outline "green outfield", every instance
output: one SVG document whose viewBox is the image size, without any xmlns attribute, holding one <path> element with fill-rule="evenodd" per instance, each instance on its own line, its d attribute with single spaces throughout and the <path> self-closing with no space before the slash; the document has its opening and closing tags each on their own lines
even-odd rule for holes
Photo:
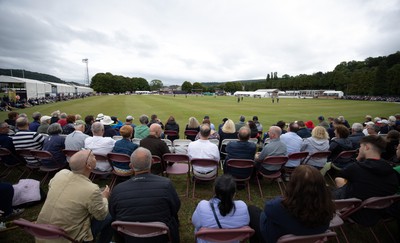
<svg viewBox="0 0 400 243">
<path fill-rule="evenodd" d="M 238 104 L 235 97 L 190 96 L 186 96 L 133 95 L 118 95 L 114 96 L 99 96 L 82 99 L 37 106 L 18 110 L 21 113 L 26 113 L 30 116 L 34 111 L 39 111 L 43 114 L 49 114 L 56 109 L 69 114 L 80 114 L 84 116 L 89 114 L 96 115 L 100 113 L 117 116 L 123 119 L 129 114 L 135 117 L 134 123 L 138 124 L 138 117 L 142 114 L 156 114 L 165 122 L 169 116 L 173 115 L 181 126 L 181 136 L 189 117 L 194 116 L 201 120 L 205 115 L 209 115 L 215 125 L 219 124 L 224 117 L 229 117 L 236 122 L 240 115 L 245 115 L 247 119 L 251 119 L 253 115 L 257 115 L 264 126 L 267 127 L 280 119 L 288 122 L 296 120 L 312 120 L 316 123 L 316 118 L 320 115 L 337 117 L 342 114 L 350 123 L 363 120 L 365 115 L 369 114 L 373 116 L 388 116 L 400 112 L 399 104 L 393 103 L 358 101 L 311 99 L 287 99 L 281 98 L 279 104 L 272 103 L 271 99 L 262 99 L 246 98 Z M 176 188 L 182 203 L 179 213 L 181 242 L 193 242 L 193 227 L 191 223 L 191 216 L 198 202 L 202 199 L 210 199 L 213 195 L 212 185 L 206 184 L 196 186 L 196 198 L 187 197 L 183 196 L 186 188 L 186 176 L 170 176 Z M 251 188 L 252 201 L 248 201 L 246 190 L 239 190 L 234 198 L 243 200 L 248 204 L 252 204 L 262 208 L 266 199 L 272 198 L 279 195 L 279 189 L 276 182 L 263 181 L 263 193 L 265 198 L 261 198 L 257 185 L 252 183 Z M 19 229 L 15 229 L 0 233 L 0 242 L 33 242 L 33 237 Z M 344 227 L 351 242 L 370 242 L 371 236 L 367 229 L 348 226 Z M 21 217 L 31 221 L 35 221 L 42 205 L 42 204 L 26 209 Z M 385 242 L 390 240 L 382 226 L 376 229 Z M 17 170 L 7 179 L 15 184 L 19 174 Z M 109 185 L 109 180 L 94 180 L 101 186 Z M 39 180 L 44 176 L 40 173 L 35 173 L 30 177 Z M 0 119 L 4 120 L 7 116 L 7 112 L 0 112 Z M 396 225 L 393 221 L 389 226 L 391 230 L 396 231 Z M 331 181 L 326 176 L 326 181 L 333 186 Z M 47 191 L 47 184 L 43 189 Z"/>
<path fill-rule="evenodd" d="M 337 100 L 325 99 L 301 99 L 281 98 L 279 103 L 272 103 L 272 100 L 268 98 L 245 98 L 239 104 L 236 97 L 218 96 L 192 96 L 176 95 L 176 97 L 169 95 L 108 95 L 104 96 L 98 96 L 82 99 L 60 102 L 16 110 L 20 113 L 27 113 L 29 118 L 33 112 L 38 111 L 48 115 L 55 110 L 59 110 L 68 114 L 79 114 L 83 117 L 90 114 L 95 116 L 100 113 L 112 116 L 116 116 L 123 121 L 127 115 L 131 115 L 135 118 L 134 123 L 139 124 L 138 118 L 142 114 L 150 115 L 155 114 L 165 123 L 169 116 L 173 114 L 178 124 L 182 127 L 181 135 L 183 135 L 184 126 L 187 122 L 189 117 L 195 116 L 200 122 L 205 114 L 210 116 L 211 122 L 217 126 L 224 117 L 231 118 L 234 122 L 238 121 L 240 115 L 244 115 L 248 121 L 255 115 L 259 116 L 259 121 L 266 127 L 275 123 L 280 120 L 287 122 L 298 120 L 306 121 L 311 120 L 317 124 L 317 117 L 321 115 L 327 117 L 331 116 L 336 117 L 343 115 L 350 123 L 363 121 L 366 114 L 373 116 L 382 116 L 387 117 L 396 113 L 400 113 L 400 104 L 394 103 L 363 101 Z M 7 112 L 0 112 L 0 119 L 3 120 L 7 118 Z"/>
</svg>

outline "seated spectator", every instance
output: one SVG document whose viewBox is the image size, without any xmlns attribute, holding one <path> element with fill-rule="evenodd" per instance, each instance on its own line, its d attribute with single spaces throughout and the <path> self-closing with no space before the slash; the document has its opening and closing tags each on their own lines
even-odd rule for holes
<svg viewBox="0 0 400 243">
<path fill-rule="evenodd" d="M 281 132 L 281 128 L 277 126 L 271 126 L 269 129 L 268 134 L 270 139 L 269 143 L 265 144 L 261 152 L 256 154 L 255 158 L 256 164 L 256 169 L 262 171 L 262 173 L 267 174 L 272 174 L 276 172 L 276 171 L 280 169 L 280 165 L 279 167 L 272 165 L 263 165 L 262 162 L 267 156 L 286 156 L 287 154 L 287 146 L 283 143 L 280 140 Z"/>
<path fill-rule="evenodd" d="M 186 126 L 185 131 L 189 130 L 193 130 L 199 132 L 200 130 L 200 125 L 198 121 L 195 117 L 190 117 L 187 125 Z M 194 136 L 187 136 L 187 139 L 189 139 L 193 141 L 194 141 L 196 136 L 192 135 Z"/>
<path fill-rule="evenodd" d="M 219 141 L 220 137 L 219 134 L 213 129 L 211 128 L 211 124 L 209 119 L 204 119 L 202 123 L 203 124 L 208 124 L 206 125 L 210 126 L 211 130 L 210 134 L 208 138 L 209 139 L 218 139 Z M 201 139 L 200 138 L 200 133 L 196 135 L 195 140 Z"/>
<path fill-rule="evenodd" d="M 45 138 L 43 135 L 36 132 L 29 131 L 29 123 L 27 118 L 25 117 L 21 117 L 16 120 L 16 127 L 18 131 L 12 138 L 15 149 L 26 149 L 30 150 L 33 149 L 38 149 L 38 150 L 42 149 Z M 39 164 L 39 161 L 33 157 L 26 157 L 25 159 L 27 163 L 32 164 L 30 165 Z"/>
<path fill-rule="evenodd" d="M 72 114 L 68 115 L 67 116 L 66 121 L 68 122 L 63 126 L 62 130 L 63 129 L 62 133 L 67 135 L 75 131 L 74 122 L 75 124 L 75 119 L 76 119 L 75 115 L 70 115 Z"/>
<path fill-rule="evenodd" d="M 261 137 L 263 129 L 263 128 L 262 124 L 258 121 L 258 117 L 257 116 L 253 116 L 253 119 L 252 119 L 254 123 L 255 123 L 258 130 L 258 132 L 260 135 Z"/>
<path fill-rule="evenodd" d="M 222 123 L 218 125 L 218 133 L 220 134 L 222 128 L 225 123 L 228 119 L 229 118 L 223 118 L 222 121 Z"/>
<path fill-rule="evenodd" d="M 142 139 L 148 136 L 149 134 L 149 128 L 147 124 L 148 124 L 148 116 L 146 115 L 142 115 L 139 117 L 140 125 L 135 127 L 134 139 L 135 138 Z"/>
<path fill-rule="evenodd" d="M 280 141 L 284 144 L 286 145 L 288 155 L 292 153 L 300 152 L 300 151 L 303 141 L 301 137 L 297 135 L 297 132 L 299 128 L 298 124 L 292 121 L 289 125 L 287 133 L 281 135 L 280 137 Z M 288 161 L 285 165 L 285 167 L 292 168 L 296 167 L 300 165 L 300 160 L 288 160 Z"/>
<path fill-rule="evenodd" d="M 400 132 L 399 132 L 396 130 L 392 130 L 390 131 L 389 131 L 385 139 L 386 139 L 386 143 L 387 142 L 385 150 L 383 151 L 381 155 L 383 159 L 390 161 L 395 161 L 396 155 L 396 150 L 399 144 L 400 136 Z"/>
<path fill-rule="evenodd" d="M 5 122 L 1 122 L 0 125 L 0 147 L 8 149 L 12 154 L 13 155 L 2 156 L 1 159 L 2 163 L 9 165 L 13 165 L 18 163 L 18 162 L 23 161 L 22 159 L 19 161 L 16 158 L 16 151 L 14 146 L 13 139 L 8 135 L 10 126 Z"/>
<path fill-rule="evenodd" d="M 148 128 L 149 127 L 153 124 L 155 123 L 160 125 L 162 130 L 164 130 L 164 125 L 161 121 L 156 114 L 152 114 L 154 115 L 151 115 L 151 119 L 147 124 Z"/>
<path fill-rule="evenodd" d="M 311 137 L 311 133 L 309 129 L 308 129 L 303 121 L 297 121 L 298 127 L 299 125 L 299 130 L 297 131 L 297 135 L 304 139 L 304 138 L 308 138 Z"/>
<path fill-rule="evenodd" d="M 110 116 L 104 115 L 103 119 L 100 121 L 102 125 L 103 123 L 104 128 L 104 132 L 103 137 L 108 137 L 112 138 L 114 136 L 118 135 L 117 131 L 113 128 L 111 126 L 114 122 L 111 118 Z"/>
<path fill-rule="evenodd" d="M 180 243 L 179 230 L 179 225 L 178 212 L 180 208 L 180 200 L 170 180 L 167 178 L 151 174 L 150 170 L 152 163 L 152 159 L 150 151 L 144 148 L 140 147 L 132 153 L 130 167 L 135 171 L 135 175 L 130 179 L 115 186 L 110 199 L 109 209 L 113 221 L 118 220 L 132 222 L 147 222 L 160 221 L 166 224 L 169 228 L 172 242 Z M 161 242 L 166 242 L 165 235 L 149 238 L 142 241 L 141 240 L 130 236 L 124 235 L 125 242 L 150 242 L 154 243 Z M 116 241 L 122 236 L 115 235 Z M 161 127 L 157 124 L 151 125 Z"/>
<path fill-rule="evenodd" d="M 188 155 L 190 159 L 211 159 L 216 161 L 220 161 L 220 156 L 218 146 L 212 143 L 208 140 L 211 132 L 211 127 L 207 124 L 202 124 L 200 130 L 200 139 L 190 143 L 188 146 Z M 193 173 L 200 178 L 202 177 L 207 178 L 214 177 L 217 172 L 217 167 L 203 167 L 193 166 Z"/>
<path fill-rule="evenodd" d="M 212 228 L 222 228 L 226 229 L 233 228 L 239 228 L 248 225 L 250 219 L 246 203 L 240 200 L 233 200 L 236 192 L 235 187 L 236 187 L 235 182 L 230 175 L 222 175 L 216 179 L 214 188 L 215 196 L 208 201 L 206 200 L 201 200 L 198 204 L 192 216 L 192 223 L 195 228 L 195 234 L 201 227 Z M 201 243 L 209 242 L 204 240 L 198 239 L 196 242 Z"/>
<path fill-rule="evenodd" d="M 340 120 L 336 118 L 332 118 L 332 121 L 329 129 L 327 129 L 327 131 L 331 140 L 336 136 L 335 131 L 335 127 L 339 125 L 343 125 L 342 124 Z"/>
<path fill-rule="evenodd" d="M 359 141 L 365 136 L 363 132 L 362 133 L 363 127 L 361 123 L 353 123 L 352 127 L 352 131 L 348 138 L 349 138 L 352 143 L 353 150 L 357 150 L 358 149 L 360 145 L 359 146 Z"/>
<path fill-rule="evenodd" d="M 242 114 L 239 119 L 239 122 L 235 124 L 235 130 L 238 131 L 239 131 L 239 130 L 241 127 L 246 125 L 245 120 L 245 118 Z"/>
<path fill-rule="evenodd" d="M 91 129 L 91 125 L 93 124 L 95 120 L 93 115 L 87 115 L 85 118 L 85 129 L 84 133 L 90 136 L 93 136 Z"/>
<path fill-rule="evenodd" d="M 307 235 L 324 233 L 329 227 L 329 224 L 333 216 L 335 210 L 329 189 L 326 187 L 324 178 L 318 170 L 311 166 L 305 165 L 300 165 L 294 171 L 284 193 L 284 197 L 278 197 L 266 202 L 263 211 L 255 206 L 249 206 L 250 222 L 250 226 L 257 232 L 251 237 L 250 242 L 276 242 L 278 238 L 286 234 L 303 235 Z"/>
<path fill-rule="evenodd" d="M 208 120 L 209 121 L 205 123 L 209 123 L 210 125 L 211 130 L 215 130 L 213 131 L 217 130 L 215 129 L 215 125 L 211 122 L 210 117 L 207 115 L 205 115 L 203 119 L 202 125 L 203 123 L 204 125 L 204 120 Z"/>
<path fill-rule="evenodd" d="M 55 111 L 51 113 L 51 117 L 50 124 L 57 122 L 58 122 L 58 121 L 60 118 L 60 111 L 58 110 L 56 111 Z"/>
<path fill-rule="evenodd" d="M 115 142 L 114 147 L 112 151 L 114 153 L 118 153 L 125 154 L 129 156 L 138 148 L 138 145 L 131 142 L 132 132 L 133 134 L 133 129 L 130 125 L 125 125 L 121 127 L 120 132 L 120 133 L 123 138 L 122 139 Z M 126 171 L 130 171 L 129 165 L 125 163 L 113 162 L 114 166 L 126 172 Z"/>
<path fill-rule="evenodd" d="M 360 147 L 356 162 L 347 167 L 341 171 L 335 180 L 338 189 L 334 190 L 334 199 L 357 198 L 365 200 L 371 197 L 379 197 L 392 195 L 396 193 L 399 185 L 398 176 L 395 170 L 391 167 L 387 161 L 381 159 L 381 154 L 386 146 L 386 142 L 382 137 L 376 135 L 366 136 L 360 140 Z M 367 209 L 361 209 L 350 217 L 358 223 L 368 226 L 375 224 L 380 219 L 382 211 Z"/>
<path fill-rule="evenodd" d="M 47 130 L 50 124 L 51 117 L 45 115 L 40 118 L 40 125 L 37 129 L 37 130 L 38 133 L 42 133 L 47 134 Z"/>
<path fill-rule="evenodd" d="M 353 160 L 344 159 L 336 160 L 337 157 L 341 152 L 350 150 L 354 149 L 351 140 L 347 137 L 349 136 L 349 132 L 348 128 L 342 125 L 336 125 L 334 131 L 335 135 L 335 139 L 331 140 L 329 151 L 331 151 L 331 155 L 328 157 L 328 161 L 334 161 L 334 164 L 336 167 L 343 168 L 349 165 L 349 163 Z"/>
<path fill-rule="evenodd" d="M 258 130 L 256 124 L 252 121 L 248 121 L 247 124 L 248 128 L 251 130 L 251 134 L 250 137 L 253 138 L 259 138 L 259 135 Z"/>
<path fill-rule="evenodd" d="M 312 136 L 303 140 L 302 145 L 300 151 L 310 152 L 309 153 L 310 155 L 316 152 L 328 151 L 329 149 L 329 136 L 326 130 L 323 126 L 316 126 L 312 131 Z M 308 160 L 307 165 L 309 165 L 313 166 L 319 170 L 323 168 L 327 161 L 326 159 L 312 159 Z"/>
<path fill-rule="evenodd" d="M 249 142 L 250 136 L 250 129 L 247 127 L 241 127 L 238 134 L 239 141 L 233 141 L 227 144 L 225 151 L 227 152 L 227 154 L 224 165 L 224 173 L 232 174 L 236 177 L 243 178 L 243 176 L 241 176 L 239 171 L 238 171 L 234 168 L 228 169 L 226 165 L 227 165 L 227 161 L 230 159 L 247 159 L 254 160 L 255 155 L 256 151 L 256 144 L 251 142 Z"/>
<path fill-rule="evenodd" d="M 234 122 L 230 119 L 228 119 L 224 124 L 222 127 L 223 128 L 219 131 L 220 141 L 221 142 L 225 139 L 237 139 L 237 133 L 236 131 Z"/>
<path fill-rule="evenodd" d="M 350 128 L 350 124 L 348 122 L 344 117 L 345 116 L 339 116 L 338 119 L 340 122 L 340 124 L 344 125 L 345 127 L 349 129 Z"/>
<path fill-rule="evenodd" d="M 149 131 L 149 135 L 145 138 L 140 141 L 140 147 L 143 147 L 149 150 L 150 150 L 151 154 L 159 157 L 162 159 L 163 155 L 166 153 L 170 153 L 170 151 L 167 145 L 164 141 L 161 140 L 161 136 L 162 130 L 160 125 L 156 123 L 154 123 L 150 126 Z M 161 173 L 163 168 L 162 168 L 160 164 L 159 166 L 153 166 L 152 169 L 152 173 L 157 174 Z"/>
<path fill-rule="evenodd" d="M 379 134 L 387 134 L 389 132 L 390 128 L 388 124 L 389 124 L 388 120 L 387 119 L 383 119 L 379 121 L 378 120 L 377 125 L 380 127 Z"/>
<path fill-rule="evenodd" d="M 63 128 L 67 123 L 67 114 L 63 112 L 64 113 L 62 113 L 59 115 L 60 119 L 56 122 L 59 123 Z"/>
<path fill-rule="evenodd" d="M 106 155 L 114 149 L 115 140 L 109 137 L 103 137 L 104 131 L 104 127 L 102 123 L 100 122 L 96 122 L 92 124 L 92 128 L 93 137 L 89 137 L 85 139 L 85 148 L 88 149 L 93 150 L 91 151 L 95 154 Z M 100 170 L 101 171 L 110 171 L 111 169 L 110 165 L 108 161 L 97 161 L 96 165 L 96 169 Z"/>
<path fill-rule="evenodd" d="M 368 134 L 366 135 L 378 135 L 380 130 L 380 127 L 377 125 L 373 123 L 374 124 L 368 123 L 366 126 L 367 132 Z"/>
<path fill-rule="evenodd" d="M 329 126 L 328 122 L 326 122 L 324 117 L 323 116 L 319 116 L 318 119 L 319 123 L 318 126 L 321 126 L 325 128 L 326 129 L 330 128 L 329 127 Z"/>
<path fill-rule="evenodd" d="M 174 139 L 179 139 L 179 124 L 177 124 L 174 117 L 172 116 L 170 116 L 167 121 L 165 125 L 165 130 L 169 130 L 176 131 L 178 135 L 176 136 L 168 136 L 167 138 L 172 141 L 176 140 Z"/>
<path fill-rule="evenodd" d="M 41 114 L 40 112 L 34 112 L 32 116 L 33 120 L 29 125 L 29 130 L 32 131 L 37 132 L 38 127 L 40 126 L 40 122 Z"/>
<path fill-rule="evenodd" d="M 81 120 L 77 120 L 74 125 L 75 131 L 67 135 L 65 139 L 65 149 L 72 150 L 80 150 L 83 148 L 84 148 L 85 143 L 85 139 L 89 137 L 89 135 L 83 133 L 85 129 L 85 122 Z"/>
<path fill-rule="evenodd" d="M 115 131 L 119 131 L 122 126 L 125 125 L 118 119 L 119 118 L 115 116 L 111 116 L 111 120 L 114 122 L 110 125 Z"/>
<path fill-rule="evenodd" d="M 45 138 L 42 150 L 44 150 L 50 152 L 53 156 L 53 160 L 42 160 L 42 165 L 44 165 L 48 167 L 58 167 L 67 163 L 66 158 L 63 152 L 63 149 L 65 149 L 65 137 L 59 135 L 63 132 L 62 131 L 61 125 L 57 123 L 54 123 L 49 126 L 48 131 L 49 136 Z"/>
<path fill-rule="evenodd" d="M 133 133 L 134 131 L 134 130 L 136 126 L 137 125 L 133 124 L 133 120 L 134 120 L 133 116 L 129 115 L 127 116 L 125 121 L 126 121 L 124 125 L 130 125 L 133 129 Z"/>
<path fill-rule="evenodd" d="M 92 242 L 100 232 L 97 242 L 110 242 L 112 236 L 111 219 L 108 213 L 108 199 L 110 192 L 108 186 L 101 192 L 98 185 L 94 184 L 88 179 L 92 171 L 96 166 L 96 160 L 94 154 L 89 150 L 84 150 L 76 153 L 71 157 L 69 165 L 72 171 L 64 169 L 57 173 L 51 180 L 49 184 L 49 191 L 45 202 L 41 210 L 37 219 L 37 223 L 46 224 L 54 224 L 65 230 L 68 236 L 80 242 Z M 54 238 L 47 240 L 40 240 L 40 242 L 54 242 Z"/>
<path fill-rule="evenodd" d="M 315 126 L 314 127 L 314 123 L 310 120 L 308 121 L 307 121 L 304 123 L 306 127 L 309 131 L 313 130 Z"/>
<path fill-rule="evenodd" d="M 19 115 L 19 113 L 14 111 L 12 111 L 7 114 L 8 118 L 8 119 L 4 120 L 9 124 L 10 127 L 10 130 L 15 132 L 16 125 L 16 121 Z"/>
</svg>

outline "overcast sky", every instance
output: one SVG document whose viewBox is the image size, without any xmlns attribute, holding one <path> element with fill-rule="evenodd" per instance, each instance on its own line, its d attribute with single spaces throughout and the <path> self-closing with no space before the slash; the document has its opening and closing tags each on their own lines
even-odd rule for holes
<svg viewBox="0 0 400 243">
<path fill-rule="evenodd" d="M 43 0 L 0 0 L 0 68 L 24 69 L 54 75 L 64 80 L 83 82 L 86 74 L 86 66 L 81 60 L 88 57 L 90 78 L 101 71 L 131 77 L 142 77 L 149 81 L 160 78 L 165 85 L 180 84 L 186 80 L 192 82 L 217 82 L 261 78 L 265 78 L 268 73 L 277 72 L 280 78 L 283 74 L 296 75 L 331 71 L 342 61 L 361 61 L 368 57 L 386 56 L 400 50 L 400 0 L 317 0 L 313 1 L 293 0 L 268 1 L 264 0 L 147 0 L 143 1 L 135 0 L 118 1 L 102 0 L 71 0 L 65 1 Z"/>
</svg>

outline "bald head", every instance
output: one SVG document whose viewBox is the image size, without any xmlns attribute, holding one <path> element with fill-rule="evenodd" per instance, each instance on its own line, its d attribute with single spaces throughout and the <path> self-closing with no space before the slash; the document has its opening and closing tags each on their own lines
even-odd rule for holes
<svg viewBox="0 0 400 243">
<path fill-rule="evenodd" d="M 250 137 L 251 133 L 250 129 L 247 127 L 241 127 L 239 130 L 238 134 L 238 138 L 242 141 L 248 141 Z"/>
<path fill-rule="evenodd" d="M 154 123 L 150 126 L 149 130 L 149 134 L 157 137 L 160 137 L 162 130 L 161 126 L 159 124 L 155 123 Z"/>
<path fill-rule="evenodd" d="M 86 168 L 87 163 L 91 161 L 90 159 L 93 154 L 91 150 L 81 150 L 76 153 L 70 158 L 69 165 L 72 172 L 78 173 L 82 173 L 86 170 L 87 166 Z"/>
<path fill-rule="evenodd" d="M 282 132 L 281 128 L 277 126 L 271 126 L 268 132 L 269 135 L 271 139 L 279 138 Z"/>
<path fill-rule="evenodd" d="M 136 172 L 143 172 L 150 171 L 150 170 L 152 163 L 152 157 L 151 153 L 148 149 L 141 147 L 139 147 L 132 153 L 130 161 L 130 167 Z"/>
</svg>

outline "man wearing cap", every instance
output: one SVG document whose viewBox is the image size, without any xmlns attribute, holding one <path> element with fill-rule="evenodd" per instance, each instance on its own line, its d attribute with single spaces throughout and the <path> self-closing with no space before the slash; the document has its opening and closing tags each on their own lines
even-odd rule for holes
<svg viewBox="0 0 400 243">
<path fill-rule="evenodd" d="M 52 224 L 59 226 L 72 238 L 79 242 L 92 242 L 99 232 L 101 233 L 96 242 L 110 242 L 112 237 L 111 218 L 108 212 L 108 200 L 110 193 L 108 186 L 101 192 L 98 185 L 92 183 L 89 179 L 91 172 L 96 166 L 96 160 L 92 151 L 84 150 L 76 153 L 71 157 L 69 165 L 71 170 L 64 169 L 57 173 L 49 183 L 49 191 L 45 202 L 38 216 L 37 223 Z M 50 239 L 49 240 L 37 239 L 37 242 L 60 242 L 60 240 Z"/>
<path fill-rule="evenodd" d="M 318 119 L 319 123 L 318 126 L 321 126 L 325 128 L 326 129 L 330 128 L 329 127 L 329 126 L 328 122 L 326 122 L 324 117 L 323 116 L 319 116 Z"/>
<path fill-rule="evenodd" d="M 111 137 L 118 135 L 116 130 L 110 126 L 115 122 L 110 118 L 112 117 L 105 115 L 103 119 L 100 121 L 102 125 L 103 123 L 104 129 L 104 137 Z"/>
<path fill-rule="evenodd" d="M 116 141 L 113 139 L 109 137 L 103 137 L 104 131 L 104 125 L 100 122 L 95 122 L 94 124 L 93 122 L 91 129 L 92 129 L 93 137 L 89 137 L 85 139 L 85 148 L 87 149 L 91 149 L 95 154 L 106 155 L 110 152 L 111 152 L 114 147 Z M 97 169 L 101 171 L 107 171 L 112 170 L 108 161 L 97 161 L 96 168 Z"/>
<path fill-rule="evenodd" d="M 30 131 L 37 132 L 38 127 L 40 126 L 40 122 L 41 114 L 40 112 L 34 112 L 32 116 L 33 120 L 29 125 L 29 129 Z"/>
<path fill-rule="evenodd" d="M 137 125 L 133 124 L 133 122 L 134 118 L 130 115 L 129 114 L 126 118 L 126 121 L 124 125 L 128 125 L 132 127 L 133 128 L 133 132 L 134 134 L 134 130 L 136 126 Z"/>
<path fill-rule="evenodd" d="M 74 124 L 75 131 L 67 135 L 65 141 L 65 149 L 70 150 L 80 150 L 83 148 L 84 148 L 85 139 L 89 137 L 89 135 L 83 133 L 85 130 L 85 122 L 82 120 L 77 120 Z"/>
<path fill-rule="evenodd" d="M 43 133 L 47 134 L 47 130 L 50 124 L 51 117 L 46 115 L 45 115 L 40 118 L 40 125 L 37 129 L 38 134 L 39 133 Z"/>
<path fill-rule="evenodd" d="M 379 126 L 380 127 L 379 134 L 387 134 L 389 131 L 389 125 L 388 125 L 389 123 L 387 119 L 383 119 L 377 122 L 377 126 Z"/>
</svg>

